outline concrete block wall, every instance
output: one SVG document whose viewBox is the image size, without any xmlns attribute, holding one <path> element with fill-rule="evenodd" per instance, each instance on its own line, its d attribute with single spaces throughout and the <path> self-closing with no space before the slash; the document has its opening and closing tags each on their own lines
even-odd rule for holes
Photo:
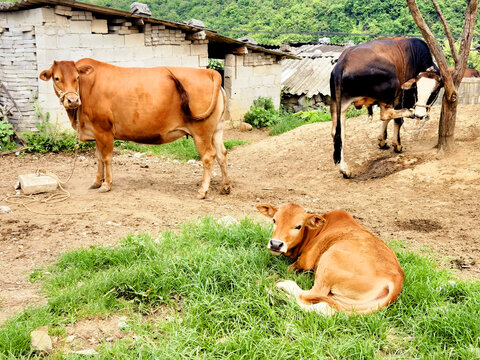
<svg viewBox="0 0 480 360">
<path fill-rule="evenodd" d="M 480 104 L 480 78 L 463 78 L 458 91 L 458 103 L 461 104 L 473 105 L 474 104 Z M 443 87 L 440 91 L 436 101 L 435 101 L 434 105 L 441 105 L 442 103 L 444 92 Z"/>
<path fill-rule="evenodd" d="M 77 11 L 68 6 L 54 6 L 21 11 L 0 13 L 0 49 L 3 56 L 0 59 L 0 80 L 5 83 L 18 103 L 22 104 L 23 119 L 20 124 L 19 115 L 13 114 L 11 118 L 19 130 L 34 129 L 38 119 L 34 114 L 35 97 L 42 113 L 50 112 L 52 121 L 66 127 L 70 126 L 66 113 L 54 93 L 51 81 L 45 82 L 37 78 L 40 72 L 50 67 L 54 60 L 77 60 L 87 57 L 121 66 L 147 67 L 160 66 L 185 66 L 206 68 L 208 64 L 208 40 L 186 40 L 186 34 L 177 29 L 169 29 L 164 26 L 153 24 L 137 25 L 124 18 L 102 18 L 102 14 L 96 14 L 86 11 Z M 4 94 L 0 93 L 0 102 L 5 104 Z"/>
<path fill-rule="evenodd" d="M 243 119 L 244 114 L 248 111 L 253 104 L 253 101 L 259 97 L 271 97 L 276 108 L 280 107 L 281 77 L 281 66 L 274 55 L 257 52 L 240 55 L 228 54 L 225 59 L 224 78 L 224 85 L 229 103 L 226 118 L 232 121 L 233 126 L 238 125 Z"/>
</svg>

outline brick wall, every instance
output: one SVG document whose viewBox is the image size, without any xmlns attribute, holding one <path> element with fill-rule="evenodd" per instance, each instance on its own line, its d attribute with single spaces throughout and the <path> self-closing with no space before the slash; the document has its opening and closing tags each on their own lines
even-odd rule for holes
<svg viewBox="0 0 480 360">
<path fill-rule="evenodd" d="M 281 66 L 274 55 L 258 52 L 250 52 L 244 55 L 236 55 L 230 54 L 226 56 L 224 74 L 225 74 L 224 85 L 227 96 L 229 100 L 228 112 L 226 118 L 232 120 L 233 125 L 237 125 L 243 118 L 244 114 L 248 111 L 254 100 L 260 97 L 271 97 L 276 107 L 280 107 L 281 73 Z"/>
<path fill-rule="evenodd" d="M 185 33 L 177 29 L 169 29 L 162 25 L 133 23 L 131 19 L 119 18 L 109 18 L 86 11 L 77 11 L 67 6 L 55 6 L 22 11 L 0 13 L 0 49 L 3 55 L 0 59 L 0 78 L 10 90 L 17 102 L 22 105 L 23 121 L 14 113 L 11 120 L 21 131 L 34 128 L 34 123 L 39 120 L 34 116 L 34 98 L 38 98 L 39 107 L 43 113 L 50 112 L 52 121 L 58 121 L 60 125 L 70 126 L 65 112 L 54 93 L 51 82 L 39 81 L 38 76 L 41 71 L 50 67 L 54 60 L 76 60 L 87 57 L 121 66 L 151 67 L 156 66 L 173 66 L 206 67 L 208 63 L 208 40 L 188 40 Z M 0 99 L 2 104 L 6 101 L 2 93 Z"/>
</svg>

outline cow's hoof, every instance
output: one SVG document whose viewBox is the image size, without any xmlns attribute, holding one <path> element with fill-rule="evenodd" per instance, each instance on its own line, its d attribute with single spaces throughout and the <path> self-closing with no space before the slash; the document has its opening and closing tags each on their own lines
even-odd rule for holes
<svg viewBox="0 0 480 360">
<path fill-rule="evenodd" d="M 206 196 L 207 192 L 199 191 L 197 195 L 197 199 L 202 200 L 206 198 Z"/>
<path fill-rule="evenodd" d="M 101 182 L 100 184 L 94 183 L 87 188 L 89 189 L 97 189 L 101 187 Z"/>
<path fill-rule="evenodd" d="M 378 145 L 380 149 L 386 150 L 390 148 L 390 147 L 386 142 L 382 145 L 380 142 Z"/>
<path fill-rule="evenodd" d="M 221 194 L 230 194 L 231 190 L 231 188 L 230 184 L 226 184 L 228 185 L 223 185 L 221 190 Z"/>
<path fill-rule="evenodd" d="M 351 171 L 349 170 L 344 170 L 342 171 L 342 170 L 340 171 L 343 176 L 344 179 L 350 179 L 352 175 Z"/>
<path fill-rule="evenodd" d="M 295 294 L 295 293 L 298 288 L 298 286 L 294 281 L 290 280 L 286 280 L 288 281 L 277 282 L 276 285 L 277 288 L 284 291 L 285 292 L 289 295 L 291 295 Z"/>
<path fill-rule="evenodd" d="M 394 152 L 397 153 L 401 153 L 403 150 L 403 146 L 401 145 L 394 145 L 393 148 Z"/>
<path fill-rule="evenodd" d="M 97 190 L 100 193 L 102 193 L 108 192 L 112 189 L 104 184 Z"/>
</svg>

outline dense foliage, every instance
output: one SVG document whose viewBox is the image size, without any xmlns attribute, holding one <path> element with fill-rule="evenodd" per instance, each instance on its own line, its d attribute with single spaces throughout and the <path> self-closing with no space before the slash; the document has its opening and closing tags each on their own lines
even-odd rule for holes
<svg viewBox="0 0 480 360">
<path fill-rule="evenodd" d="M 335 33 L 366 34 L 420 34 L 411 16 L 404 0 L 363 1 L 359 0 L 218 0 L 214 1 L 194 0 L 141 0 L 147 3 L 154 17 L 176 21 L 185 21 L 193 18 L 202 20 L 207 27 L 218 31 L 222 34 L 235 38 L 247 35 L 254 37 L 259 43 L 278 44 L 288 41 L 315 41 L 320 37 L 329 36 L 333 41 L 342 42 L 350 39 L 356 42 L 372 39 L 364 35 L 335 36 Z M 466 8 L 465 0 L 439 0 L 440 5 L 455 37 L 461 35 L 464 19 L 463 14 Z M 444 35 L 442 26 L 436 15 L 431 2 L 418 1 L 419 6 L 433 32 L 438 35 Z M 94 4 L 129 10 L 130 0 L 84 0 Z M 480 28 L 477 22 L 476 34 L 480 36 Z"/>
</svg>

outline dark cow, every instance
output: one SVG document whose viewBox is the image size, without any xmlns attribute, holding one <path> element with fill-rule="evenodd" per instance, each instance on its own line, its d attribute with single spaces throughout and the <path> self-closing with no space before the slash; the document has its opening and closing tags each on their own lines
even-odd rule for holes
<svg viewBox="0 0 480 360">
<path fill-rule="evenodd" d="M 386 142 L 388 121 L 395 119 L 394 137 L 392 144 L 396 152 L 401 152 L 400 128 L 403 123 L 403 117 L 413 117 L 420 119 L 427 116 L 430 106 L 435 100 L 442 85 L 442 81 L 438 69 L 434 63 L 428 47 L 424 41 L 418 39 L 398 37 L 400 38 L 384 38 L 365 43 L 346 49 L 341 55 L 331 74 L 330 83 L 331 96 L 332 136 L 334 140 L 334 162 L 339 165 L 340 172 L 346 177 L 350 177 L 351 173 L 344 159 L 343 152 L 345 137 L 345 113 L 352 102 L 358 108 L 364 106 L 369 107 L 376 102 L 380 107 L 380 119 L 384 121 L 379 139 L 379 148 L 388 148 Z"/>
<path fill-rule="evenodd" d="M 480 78 L 480 74 L 476 69 L 466 68 L 464 74 L 463 78 Z M 455 71 L 454 70 L 454 68 L 450 67 L 449 70 L 451 72 Z"/>
<path fill-rule="evenodd" d="M 223 142 L 223 118 L 226 106 L 225 94 L 221 86 L 221 75 L 214 70 L 172 67 L 138 68 L 124 68 L 86 58 L 78 61 L 55 61 L 51 67 L 40 74 L 42 80 L 53 80 L 53 88 L 66 110 L 72 125 L 81 141 L 96 141 L 98 164 L 97 174 L 94 182 L 90 188 L 97 188 L 101 192 L 110 191 L 112 182 L 112 156 L 114 139 L 126 140 L 149 144 L 162 144 L 171 142 L 186 135 L 192 136 L 203 163 L 204 171 L 202 183 L 198 192 L 200 198 L 204 198 L 209 188 L 214 160 L 216 158 L 220 166 L 222 174 L 222 193 L 230 193 L 230 186 L 227 174 L 226 151 Z"/>
</svg>

